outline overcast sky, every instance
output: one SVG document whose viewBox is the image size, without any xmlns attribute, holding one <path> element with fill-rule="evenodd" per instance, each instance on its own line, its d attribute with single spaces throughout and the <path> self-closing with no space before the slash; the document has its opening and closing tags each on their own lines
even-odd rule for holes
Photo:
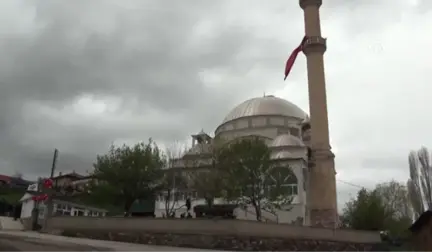
<svg viewBox="0 0 432 252">
<path fill-rule="evenodd" d="M 237 0 L 233 1 L 187 0 L 180 1 L 166 0 L 73 0 L 1 0 L 0 8 L 0 173 L 9 174 L 19 171 L 30 179 L 49 174 L 53 149 L 60 149 L 58 170 L 84 172 L 90 169 L 97 153 L 104 153 L 110 143 L 132 143 L 152 137 L 161 144 L 167 145 L 175 141 L 183 141 L 202 129 L 212 133 L 232 107 L 249 98 L 271 94 L 287 99 L 308 111 L 305 57 L 300 55 L 287 81 L 283 82 L 284 61 L 303 36 L 303 13 L 296 0 Z M 424 145 L 432 148 L 431 87 L 432 2 L 425 0 L 326 0 L 321 9 L 323 36 L 328 38 L 328 49 L 325 58 L 332 145 L 336 154 L 337 180 L 373 188 L 375 183 L 395 179 L 405 182 L 408 176 L 407 153 Z M 340 205 L 359 189 L 338 181 Z"/>
</svg>

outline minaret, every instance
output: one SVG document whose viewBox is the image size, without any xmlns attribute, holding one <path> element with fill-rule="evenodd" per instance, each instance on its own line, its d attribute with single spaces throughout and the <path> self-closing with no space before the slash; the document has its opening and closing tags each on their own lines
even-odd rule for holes
<svg viewBox="0 0 432 252">
<path fill-rule="evenodd" d="M 321 35 L 319 8 L 322 4 L 322 0 L 300 0 L 300 7 L 304 10 L 305 32 L 307 39 L 304 45 L 303 51 L 307 59 L 307 67 L 309 96 L 311 139 L 310 141 L 311 151 L 311 163 L 308 180 L 307 208 L 310 225 L 331 228 L 335 228 L 338 223 L 335 169 L 334 158 L 329 141 L 329 132 L 326 93 L 323 56 L 326 49 L 326 40 Z"/>
</svg>

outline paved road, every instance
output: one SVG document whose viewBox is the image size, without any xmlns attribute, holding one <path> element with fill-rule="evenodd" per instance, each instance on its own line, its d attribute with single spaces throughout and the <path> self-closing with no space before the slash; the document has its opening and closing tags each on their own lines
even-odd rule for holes
<svg viewBox="0 0 432 252">
<path fill-rule="evenodd" d="M 0 252 L 51 252 L 104 252 L 161 252 L 222 252 L 222 251 L 198 249 L 177 248 L 171 247 L 153 246 L 127 243 L 117 242 L 82 239 L 29 232 L 10 232 L 0 231 Z"/>
<path fill-rule="evenodd" d="M 30 239 L 19 237 L 0 237 L 0 251 L 11 252 L 30 252 L 28 251 L 37 252 L 91 252 L 110 252 L 115 250 L 104 248 L 97 248 L 89 246 L 84 245 L 80 245 L 69 243 L 48 243 L 42 240 L 38 239 L 30 238 Z"/>
</svg>

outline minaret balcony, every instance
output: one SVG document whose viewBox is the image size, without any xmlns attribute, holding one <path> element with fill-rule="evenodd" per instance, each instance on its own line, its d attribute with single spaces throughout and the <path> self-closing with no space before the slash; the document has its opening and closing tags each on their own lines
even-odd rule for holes
<svg viewBox="0 0 432 252">
<path fill-rule="evenodd" d="M 327 47 L 326 43 L 326 39 L 321 37 L 322 36 L 309 36 L 305 42 L 303 46 L 303 52 L 307 55 L 310 53 L 316 52 L 324 54 L 324 51 L 325 53 Z"/>
<path fill-rule="evenodd" d="M 311 6 L 320 7 L 322 4 L 322 0 L 299 0 L 299 4 L 302 9 L 304 9 L 309 6 Z"/>
</svg>

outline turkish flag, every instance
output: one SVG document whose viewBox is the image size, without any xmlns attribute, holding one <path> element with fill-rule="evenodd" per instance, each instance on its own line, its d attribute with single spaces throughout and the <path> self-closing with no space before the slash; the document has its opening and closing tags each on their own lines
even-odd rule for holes
<svg viewBox="0 0 432 252">
<path fill-rule="evenodd" d="M 285 74 L 284 81 L 285 81 L 289 74 L 292 68 L 299 53 L 303 50 L 303 46 L 307 39 L 307 38 L 305 35 L 300 44 L 300 45 L 293 50 L 286 63 L 285 70 Z"/>
</svg>

